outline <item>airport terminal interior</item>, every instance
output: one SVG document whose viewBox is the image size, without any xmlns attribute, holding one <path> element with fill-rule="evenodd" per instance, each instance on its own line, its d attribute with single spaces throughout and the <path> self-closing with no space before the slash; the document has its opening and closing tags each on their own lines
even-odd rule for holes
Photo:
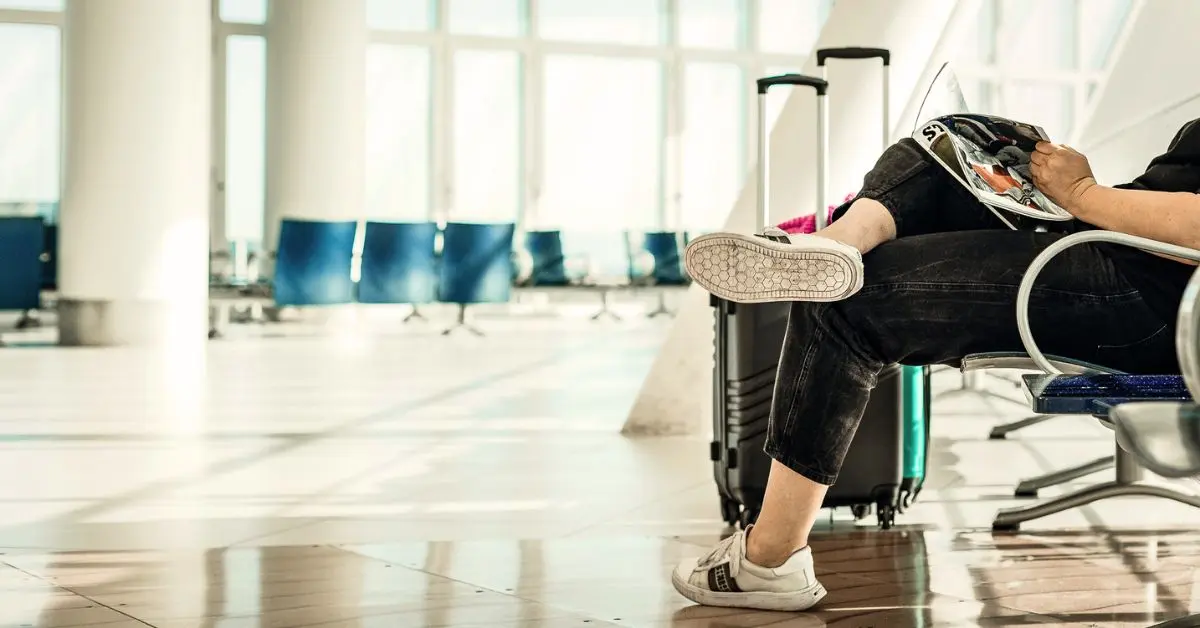
<svg viewBox="0 0 1200 628">
<path fill-rule="evenodd" d="M 1041 625 L 1083 627 L 1200 626 L 1200 533 L 1200 416 L 1187 413 L 1200 371 L 1200 283 L 1184 294 L 1176 326 L 1180 372 L 1127 376 L 1041 356 L 1034 337 L 1024 353 L 901 368 L 905 386 L 894 395 L 871 393 L 896 433 L 860 428 L 854 439 L 889 451 L 886 489 L 820 511 L 809 542 L 826 598 L 805 613 L 697 605 L 677 592 L 671 573 L 683 559 L 701 557 L 756 516 L 768 459 L 762 450 L 781 342 L 729 331 L 759 309 L 709 296 L 684 265 L 687 244 L 713 231 L 753 232 L 764 225 L 824 212 L 856 192 L 883 146 L 913 135 L 932 113 L 986 113 L 1029 123 L 1087 155 L 1101 184 L 1123 183 L 1139 173 L 1200 110 L 1195 0 L 0 0 L 0 526 L 0 626 L 134 628 L 469 627 L 908 628 Z M 756 78 L 785 75 L 803 84 L 756 90 Z M 1090 384 L 1053 398 L 1054 385 L 1083 379 Z M 757 340 L 767 365 L 741 359 Z M 887 466 L 871 456 L 846 465 Z"/>
</svg>

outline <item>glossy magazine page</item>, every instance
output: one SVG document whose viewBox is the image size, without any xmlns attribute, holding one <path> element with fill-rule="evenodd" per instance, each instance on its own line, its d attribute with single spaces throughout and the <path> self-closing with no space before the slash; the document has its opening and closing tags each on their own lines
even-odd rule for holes
<svg viewBox="0 0 1200 628">
<path fill-rule="evenodd" d="M 919 130 L 921 124 L 938 117 L 955 114 L 964 114 L 972 112 L 967 102 L 956 75 L 951 68 L 949 63 L 944 63 L 939 69 L 926 92 L 914 121 L 913 135 Z"/>
<path fill-rule="evenodd" d="M 1038 127 L 993 116 L 972 114 L 958 80 L 948 62 L 941 66 L 927 90 L 915 120 L 912 137 L 928 151 L 970 191 L 993 209 L 1000 209 L 1037 219 L 1056 221 L 1071 219 L 1069 214 L 1049 201 L 1033 186 L 1029 166 L 1029 157 L 1038 141 L 1047 139 L 1045 133 Z M 996 215 L 1010 227 L 1016 228 L 1010 220 L 1011 215 L 997 210 Z"/>
<path fill-rule="evenodd" d="M 937 117 L 926 122 L 913 137 L 960 180 L 981 201 L 993 207 L 1040 220 L 1061 221 L 1070 220 L 1072 216 L 1045 197 L 1033 184 L 1030 169 L 1030 157 L 1038 141 L 1048 140 L 1043 130 L 1036 126 L 995 116 L 976 114 L 951 114 Z"/>
</svg>

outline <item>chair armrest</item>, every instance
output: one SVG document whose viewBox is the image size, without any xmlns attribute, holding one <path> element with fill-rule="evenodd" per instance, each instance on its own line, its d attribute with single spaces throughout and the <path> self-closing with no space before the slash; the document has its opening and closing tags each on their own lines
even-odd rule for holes
<svg viewBox="0 0 1200 628">
<path fill-rule="evenodd" d="M 1183 294 L 1177 319 L 1176 346 L 1177 356 L 1185 382 L 1194 399 L 1200 399 L 1200 337 L 1200 268 L 1192 276 Z"/>
<path fill-rule="evenodd" d="M 1191 477 L 1200 472 L 1200 409 L 1192 402 L 1150 402 L 1123 404 L 1113 408 L 1110 414 L 1121 447 L 1136 457 L 1138 463 L 1157 475 L 1169 478 Z"/>
<path fill-rule="evenodd" d="M 960 370 L 966 372 L 995 369 L 1030 370 L 1035 370 L 1039 368 L 1025 352 L 989 352 L 983 353 L 970 354 L 962 358 Z M 1082 361 L 1058 356 L 1046 356 L 1050 363 L 1064 374 L 1075 375 L 1102 374 L 1119 374 L 1118 371 Z"/>
<path fill-rule="evenodd" d="M 1049 374 L 1062 374 L 1039 349 L 1030 329 L 1029 312 L 1029 303 L 1034 285 L 1041 270 L 1056 256 L 1068 248 L 1082 244 L 1094 242 L 1104 242 L 1134 247 L 1149 252 L 1163 254 L 1194 261 L 1200 261 L 1200 251 L 1176 245 L 1159 242 L 1151 239 L 1114 232 L 1097 230 L 1072 234 L 1052 244 L 1034 259 L 1025 273 L 1019 288 L 1017 300 L 1017 319 L 1020 338 L 1029 356 L 1042 371 Z"/>
</svg>

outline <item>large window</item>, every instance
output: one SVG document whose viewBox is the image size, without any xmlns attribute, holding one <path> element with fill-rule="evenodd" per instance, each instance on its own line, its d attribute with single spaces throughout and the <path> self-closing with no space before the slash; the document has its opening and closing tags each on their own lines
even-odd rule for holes
<svg viewBox="0 0 1200 628">
<path fill-rule="evenodd" d="M 746 89 L 745 74 L 735 64 L 693 63 L 686 66 L 684 74 L 684 104 L 681 145 L 682 149 L 682 175 L 681 194 L 682 226 L 688 230 L 709 230 L 721 227 L 741 188 L 745 175 L 743 93 Z"/>
<path fill-rule="evenodd" d="M 976 32 L 963 39 L 961 57 L 954 64 L 971 108 L 1021 119 L 1041 125 L 1051 137 L 1063 141 L 1070 141 L 1080 117 L 1104 74 L 1114 44 L 1132 6 L 1132 0 L 984 0 L 980 5 Z"/>
<path fill-rule="evenodd" d="M 709 231 L 723 224 L 741 188 L 749 165 L 754 94 L 751 81 L 769 68 L 802 68 L 833 0 L 489 0 L 366 0 L 367 70 L 364 219 L 514 222 L 529 227 L 612 233 L 665 228 Z M 225 42 L 224 162 L 226 235 L 231 241 L 261 238 L 264 200 L 264 114 L 268 0 L 219 0 L 218 39 Z M 775 93 L 770 103 L 769 117 L 775 118 L 787 94 Z M 622 238 L 593 240 L 615 243 Z"/>
<path fill-rule="evenodd" d="M 226 46 L 225 159 L 225 235 L 228 241 L 260 241 L 262 237 L 265 200 L 265 116 L 266 42 L 262 36 L 235 36 L 228 37 Z"/>
<path fill-rule="evenodd" d="M 471 51 L 456 52 L 454 59 L 453 173 L 454 191 L 451 206 L 451 217 L 458 221 L 501 222 L 517 222 L 521 200 L 521 129 L 520 57 L 518 53 L 509 51 Z"/>
<path fill-rule="evenodd" d="M 587 42 L 605 42 L 651 46 L 663 44 L 664 29 L 662 0 L 539 0 L 539 34 L 544 38 L 552 40 Z"/>
<path fill-rule="evenodd" d="M 220 0 L 219 9 L 220 18 L 223 22 L 253 24 L 264 24 L 267 19 L 267 0 Z"/>
<path fill-rule="evenodd" d="M 678 21 L 678 41 L 681 46 L 691 48 L 730 49 L 740 48 L 743 42 L 742 11 L 738 4 L 743 0 L 677 0 L 680 14 Z"/>
<path fill-rule="evenodd" d="M 60 151 L 61 71 L 60 30 L 54 26 L 11 24 L 0 24 L 0 137 L 4 138 L 0 143 L 0 202 L 11 204 L 55 202 L 59 199 L 60 177 Z"/>
<path fill-rule="evenodd" d="M 523 34 L 523 13 L 521 0 L 455 0 L 449 4 L 448 30 L 453 34 L 505 37 L 515 37 Z"/>
<path fill-rule="evenodd" d="M 759 49 L 765 52 L 799 55 L 807 55 L 812 49 L 832 5 L 832 0 L 759 0 L 760 8 L 758 23 Z"/>
<path fill-rule="evenodd" d="M 545 59 L 545 74 L 542 194 L 538 218 L 538 226 L 556 226 L 594 230 L 650 227 L 656 223 L 662 197 L 660 185 L 660 155 L 662 91 L 661 64 L 652 60 L 552 54 Z"/>
<path fill-rule="evenodd" d="M 24 10 L 45 11 L 59 11 L 63 10 L 65 0 L 0 0 L 0 9 Z"/>
<path fill-rule="evenodd" d="M 367 59 L 367 102 L 366 215 L 372 219 L 425 220 L 431 216 L 431 94 L 430 51 L 427 47 L 375 44 L 370 47 Z"/>
<path fill-rule="evenodd" d="M 432 0 L 366 0 L 366 15 L 369 28 L 385 31 L 422 31 L 427 30 L 433 26 L 436 6 Z"/>
</svg>

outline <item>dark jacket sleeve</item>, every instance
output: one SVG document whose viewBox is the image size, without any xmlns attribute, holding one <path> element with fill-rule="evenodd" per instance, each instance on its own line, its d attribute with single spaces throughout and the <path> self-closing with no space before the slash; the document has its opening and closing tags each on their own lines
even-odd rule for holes
<svg viewBox="0 0 1200 628">
<path fill-rule="evenodd" d="M 1175 135 L 1166 152 L 1152 160 L 1144 173 L 1129 183 L 1113 186 L 1122 189 L 1135 189 L 1170 192 L 1185 192 L 1200 193 L 1200 118 L 1187 123 Z"/>
</svg>

